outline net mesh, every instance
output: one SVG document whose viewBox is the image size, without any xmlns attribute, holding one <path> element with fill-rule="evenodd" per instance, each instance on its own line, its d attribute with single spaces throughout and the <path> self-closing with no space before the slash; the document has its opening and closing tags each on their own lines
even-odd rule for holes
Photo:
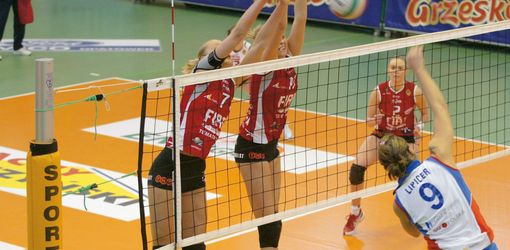
<svg viewBox="0 0 510 250">
<path fill-rule="evenodd" d="M 288 140 L 282 135 L 278 143 L 280 171 L 262 171 L 261 177 L 254 174 L 248 180 L 241 175 L 239 166 L 234 160 L 234 150 L 241 123 L 245 120 L 249 106 L 248 94 L 239 89 L 232 101 L 228 118 L 224 121 L 219 137 L 206 159 L 207 221 L 205 225 L 207 232 L 194 237 L 184 237 L 180 244 L 185 246 L 227 235 L 270 222 L 295 216 L 345 202 L 357 197 L 364 197 L 392 189 L 395 185 L 388 178 L 383 168 L 378 164 L 370 166 L 366 172 L 363 191 L 350 192 L 349 171 L 360 146 L 375 129 L 366 122 L 369 96 L 377 85 L 388 80 L 388 61 L 399 56 L 404 56 L 410 46 L 426 44 L 424 51 L 426 66 L 434 80 L 438 83 L 447 101 L 455 131 L 454 156 L 460 167 L 499 154 L 506 154 L 510 139 L 510 128 L 504 124 L 510 124 L 510 91 L 508 87 L 510 63 L 509 47 L 505 46 L 467 42 L 476 39 L 475 35 L 484 34 L 501 36 L 502 32 L 510 27 L 509 21 L 475 27 L 416 36 L 367 45 L 242 66 L 189 75 L 177 76 L 174 83 L 170 78 L 155 79 L 146 81 L 150 90 L 147 97 L 143 151 L 140 171 L 141 177 L 146 178 L 152 162 L 162 150 L 169 136 L 181 141 L 180 134 L 174 135 L 174 120 L 181 116 L 180 111 L 173 108 L 186 86 L 200 86 L 207 82 L 282 69 L 295 68 L 297 75 L 298 89 L 291 108 L 287 111 L 287 124 L 294 135 Z M 247 189 L 257 181 L 265 183 L 266 192 L 279 192 L 279 198 L 262 196 L 263 204 L 269 204 L 272 210 L 276 205 L 278 213 L 255 216 Z M 429 156 L 427 145 L 431 138 L 432 122 L 427 122 L 419 139 L 419 158 L 423 160 Z M 142 221 L 148 235 L 146 244 L 153 245 L 150 227 L 155 222 L 146 217 Z M 169 201 L 161 201 L 168 208 L 177 204 L 168 196 Z M 155 220 L 176 220 L 169 213 Z M 409 69 L 406 79 L 413 82 L 415 78 Z M 194 230 L 186 227 L 188 223 L 182 223 L 182 231 Z M 177 205 L 177 222 L 182 219 Z M 421 114 L 415 109 L 416 118 Z M 255 210 L 268 208 L 258 206 Z M 254 193 L 251 198 L 262 194 Z M 177 94 L 171 89 L 179 89 Z M 155 204 L 143 204 L 147 207 Z"/>
</svg>

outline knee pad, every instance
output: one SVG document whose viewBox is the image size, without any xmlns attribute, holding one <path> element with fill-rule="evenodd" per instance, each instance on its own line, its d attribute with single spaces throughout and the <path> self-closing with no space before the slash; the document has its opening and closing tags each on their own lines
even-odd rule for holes
<svg viewBox="0 0 510 250">
<path fill-rule="evenodd" d="M 188 246 L 181 248 L 184 250 L 205 250 L 206 248 L 205 243 L 201 242 L 203 243 L 200 243 Z"/>
<path fill-rule="evenodd" d="M 259 242 L 260 248 L 269 247 L 277 248 L 278 246 L 282 228 L 282 222 L 280 221 L 276 221 L 271 223 L 270 223 L 259 226 L 258 225 L 259 238 Z"/>
<path fill-rule="evenodd" d="M 353 185 L 358 185 L 364 182 L 364 178 L 365 172 L 367 168 L 353 163 L 350 170 L 349 177 L 350 183 Z"/>
</svg>

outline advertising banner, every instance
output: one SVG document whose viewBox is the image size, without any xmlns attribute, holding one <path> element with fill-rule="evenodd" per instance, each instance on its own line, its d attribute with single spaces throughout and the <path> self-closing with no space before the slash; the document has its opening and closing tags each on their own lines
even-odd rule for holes
<svg viewBox="0 0 510 250">
<path fill-rule="evenodd" d="M 308 0 L 308 16 L 310 20 L 330 22 L 346 24 L 376 28 L 380 27 L 381 12 L 383 7 L 382 0 Z M 240 10 L 245 10 L 254 2 L 251 0 L 177 0 L 180 2 L 208 6 Z M 277 0 L 267 0 L 267 6 L 262 12 L 268 14 L 273 10 Z M 289 15 L 293 17 L 293 9 L 292 6 L 289 10 Z M 291 0 L 292 5 L 295 0 Z"/>
<path fill-rule="evenodd" d="M 413 31 L 423 33 L 435 32 L 464 27 L 469 26 L 478 25 L 507 20 L 510 16 L 510 0 L 387 0 L 385 13 L 385 29 L 393 30 Z M 501 44 L 510 44 L 510 35 L 509 31 L 503 31 L 469 38 L 476 40 L 487 42 L 493 42 Z"/>
</svg>

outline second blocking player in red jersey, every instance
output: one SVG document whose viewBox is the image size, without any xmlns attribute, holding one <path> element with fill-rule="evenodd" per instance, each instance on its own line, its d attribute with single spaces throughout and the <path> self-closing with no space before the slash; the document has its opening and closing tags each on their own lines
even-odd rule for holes
<svg viewBox="0 0 510 250">
<path fill-rule="evenodd" d="M 367 113 L 367 125 L 375 128 L 372 134 L 368 136 L 361 146 L 357 151 L 356 158 L 350 169 L 349 177 L 352 192 L 358 191 L 363 188 L 366 168 L 377 161 L 377 151 L 380 140 L 385 134 L 393 134 L 405 139 L 413 153 L 418 154 L 418 144 L 417 140 L 424 123 L 428 121 L 429 117 L 427 105 L 420 88 L 413 83 L 405 80 L 407 71 L 405 59 L 396 57 L 389 60 L 387 70 L 389 80 L 379 84 L 372 92 L 369 98 Z M 351 235 L 355 233 L 357 225 L 363 220 L 364 216 L 363 212 L 360 207 L 361 203 L 361 198 L 351 200 L 351 212 L 348 217 L 343 230 L 343 235 Z M 421 114 L 421 118 L 418 122 L 414 115 L 415 108 L 418 108 Z"/>
<path fill-rule="evenodd" d="M 255 217 L 258 218 L 279 212 L 278 211 L 281 172 L 279 152 L 277 148 L 278 141 L 286 124 L 287 113 L 297 90 L 297 75 L 294 68 L 273 71 L 263 74 L 252 75 L 250 83 L 250 105 L 245 119 L 241 125 L 235 148 L 235 159 L 238 164 L 247 189 L 248 195 Z M 285 38 L 282 33 L 274 39 L 273 43 L 266 47 L 262 60 L 271 60 L 300 54 L 303 43 L 307 16 L 307 0 L 296 0 L 294 4 L 295 16 L 289 36 Z M 277 249 L 282 227 L 281 221 L 276 221 L 258 227 L 259 237 L 259 244 L 261 249 Z M 261 34 L 262 30 L 256 36 L 256 40 Z M 257 39 L 252 45 L 257 46 Z"/>
</svg>

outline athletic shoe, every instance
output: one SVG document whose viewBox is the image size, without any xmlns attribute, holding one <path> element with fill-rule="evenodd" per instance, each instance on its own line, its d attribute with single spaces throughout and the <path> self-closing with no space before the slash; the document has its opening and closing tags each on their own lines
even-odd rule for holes
<svg viewBox="0 0 510 250">
<path fill-rule="evenodd" d="M 284 128 L 284 139 L 292 139 L 293 137 L 293 133 L 289 126 L 286 124 Z"/>
<path fill-rule="evenodd" d="M 364 215 L 362 211 L 360 209 L 360 212 L 358 216 L 351 214 L 346 217 L 347 222 L 344 227 L 343 232 L 344 235 L 352 235 L 356 233 L 356 229 L 358 224 L 363 221 L 364 217 Z"/>
<path fill-rule="evenodd" d="M 19 49 L 12 52 L 16 55 L 29 56 L 33 53 L 29 50 L 24 48 L 21 48 Z"/>
</svg>

